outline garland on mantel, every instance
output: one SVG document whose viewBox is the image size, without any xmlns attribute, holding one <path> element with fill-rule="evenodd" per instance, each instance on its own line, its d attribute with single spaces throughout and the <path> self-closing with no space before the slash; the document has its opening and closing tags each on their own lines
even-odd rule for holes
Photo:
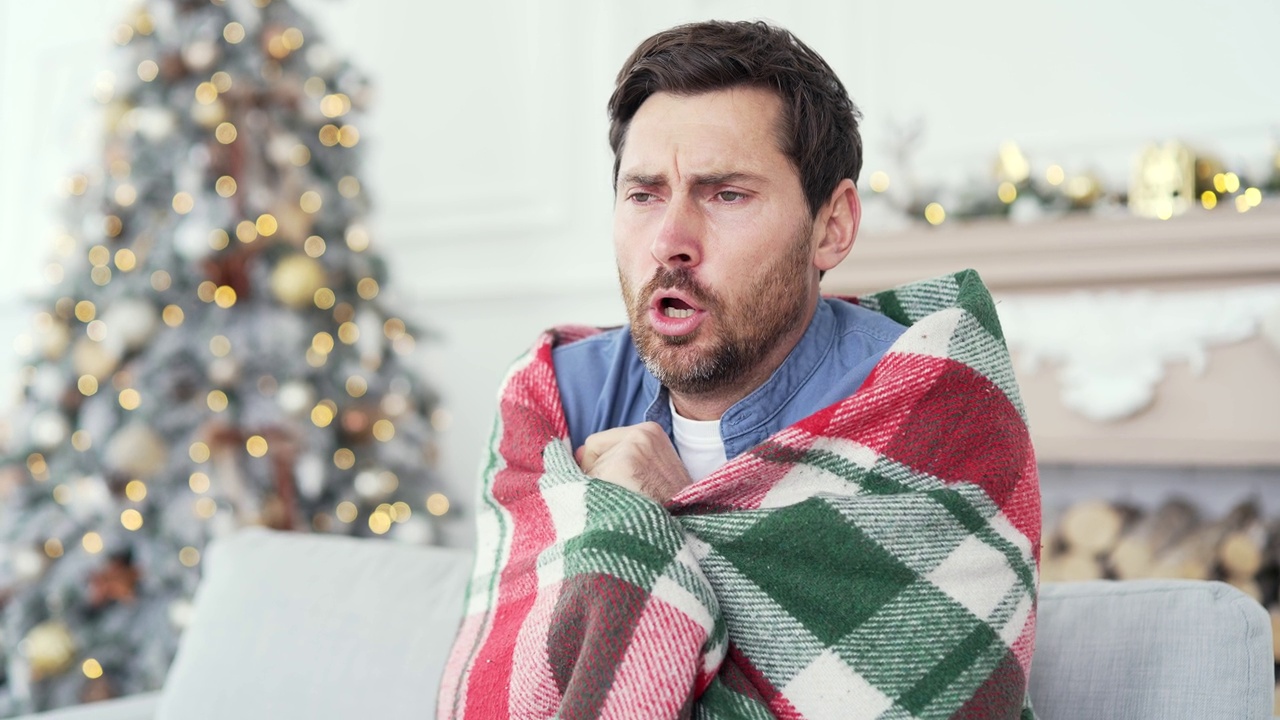
<svg viewBox="0 0 1280 720">
<path fill-rule="evenodd" d="M 1050 164 L 1037 174 L 1032 172 L 1032 163 L 1016 143 L 1007 141 L 1000 147 L 991 172 L 985 179 L 951 190 L 921 185 L 913 180 L 910 157 L 921 131 L 917 128 L 898 133 L 892 152 L 904 176 L 902 186 L 890 193 L 890 175 L 882 169 L 869 174 L 864 191 L 873 225 L 899 227 L 920 220 L 933 227 L 954 219 L 1004 218 L 1014 222 L 1028 222 L 1066 214 L 1085 212 L 1103 215 L 1131 214 L 1167 220 L 1196 206 L 1221 212 L 1230 207 L 1242 214 L 1260 205 L 1264 197 L 1280 194 L 1280 144 L 1274 149 L 1268 177 L 1255 177 L 1226 167 L 1222 162 L 1179 141 L 1148 145 L 1136 158 L 1128 187 L 1108 187 L 1097 173 L 1088 171 L 1070 175 L 1060 164 Z"/>
</svg>

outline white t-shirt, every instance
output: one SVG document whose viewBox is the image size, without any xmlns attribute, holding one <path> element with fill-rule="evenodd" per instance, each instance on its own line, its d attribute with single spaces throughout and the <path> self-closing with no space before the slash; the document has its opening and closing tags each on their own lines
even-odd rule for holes
<svg viewBox="0 0 1280 720">
<path fill-rule="evenodd" d="M 675 447 L 687 471 L 694 482 L 700 481 L 727 462 L 725 448 L 720 435 L 719 420 L 702 421 L 687 419 L 678 414 L 672 402 L 670 406 Z"/>
</svg>

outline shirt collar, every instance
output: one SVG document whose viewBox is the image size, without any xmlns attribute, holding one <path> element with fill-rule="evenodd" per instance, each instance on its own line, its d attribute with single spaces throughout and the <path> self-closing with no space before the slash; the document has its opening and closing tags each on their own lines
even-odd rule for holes
<svg viewBox="0 0 1280 720">
<path fill-rule="evenodd" d="M 721 418 L 720 433 L 727 450 L 738 444 L 735 439 L 756 434 L 760 428 L 770 422 L 796 394 L 819 367 L 835 341 L 835 314 L 824 300 L 819 299 L 813 316 L 805 332 L 786 358 L 765 383 L 729 408 Z M 642 378 L 645 394 L 652 398 L 646 412 L 646 420 L 657 422 L 670 436 L 672 423 L 667 389 L 646 369 Z"/>
</svg>

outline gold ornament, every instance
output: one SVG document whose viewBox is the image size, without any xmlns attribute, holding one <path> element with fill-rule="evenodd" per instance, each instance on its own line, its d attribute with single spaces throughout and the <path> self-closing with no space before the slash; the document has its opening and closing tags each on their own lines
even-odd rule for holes
<svg viewBox="0 0 1280 720">
<path fill-rule="evenodd" d="M 302 254 L 293 254 L 280 259 L 271 275 L 270 285 L 273 293 L 281 302 L 293 309 L 302 309 L 311 305 L 316 291 L 323 287 L 327 276 L 324 269 L 319 261 Z"/>
<path fill-rule="evenodd" d="M 60 674 L 68 669 L 73 662 L 75 651 L 75 643 L 66 625 L 58 621 L 49 621 L 33 627 L 24 639 L 22 646 L 29 663 L 32 679 L 37 681 Z"/>
<path fill-rule="evenodd" d="M 63 356 L 70 345 L 71 335 L 69 328 L 62 322 L 54 322 L 36 333 L 37 346 L 45 358 L 49 360 L 56 360 Z"/>
<path fill-rule="evenodd" d="M 78 375 L 91 375 L 99 379 L 109 376 L 116 368 L 120 359 L 103 343 L 93 341 L 87 338 L 83 338 L 75 343 L 72 352 L 72 359 L 73 365 Z"/>
<path fill-rule="evenodd" d="M 279 237 L 295 246 L 300 247 L 308 235 L 310 235 L 313 222 L 312 216 L 304 211 L 297 203 L 282 202 L 272 209 L 272 215 L 277 219 L 277 233 Z"/>
<path fill-rule="evenodd" d="M 1141 151 L 1135 162 L 1129 190 L 1129 207 L 1133 213 L 1140 216 L 1167 219 L 1187 211 L 1196 199 L 1196 165 L 1194 153 L 1186 145 L 1176 142 L 1168 142 L 1161 146 L 1150 145 Z"/>
<path fill-rule="evenodd" d="M 106 449 L 105 462 L 110 469 L 128 477 L 146 479 L 161 471 L 165 467 L 168 449 L 163 440 L 149 425 L 141 422 L 134 422 L 113 433 Z"/>
<path fill-rule="evenodd" d="M 227 113 L 225 104 L 220 100 L 215 100 L 207 105 L 194 101 L 191 107 L 190 114 L 194 122 L 207 129 L 213 129 L 226 120 Z"/>
</svg>

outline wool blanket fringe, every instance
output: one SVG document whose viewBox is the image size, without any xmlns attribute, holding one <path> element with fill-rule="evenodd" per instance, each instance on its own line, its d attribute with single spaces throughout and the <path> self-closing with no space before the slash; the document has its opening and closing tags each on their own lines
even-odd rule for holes
<svg viewBox="0 0 1280 720">
<path fill-rule="evenodd" d="M 1027 691 L 1035 628 L 1040 522 L 1038 478 L 1024 413 L 993 302 L 974 271 L 962 272 L 851 300 L 909 326 L 855 394 L 776 434 L 663 505 L 583 473 L 573 459 L 552 365 L 551 348 L 598 331 L 585 328 L 552 330 L 512 368 L 502 388 L 477 511 L 478 547 L 465 612 L 442 682 L 437 711 L 439 719 L 614 718 L 1033 718 Z"/>
</svg>

